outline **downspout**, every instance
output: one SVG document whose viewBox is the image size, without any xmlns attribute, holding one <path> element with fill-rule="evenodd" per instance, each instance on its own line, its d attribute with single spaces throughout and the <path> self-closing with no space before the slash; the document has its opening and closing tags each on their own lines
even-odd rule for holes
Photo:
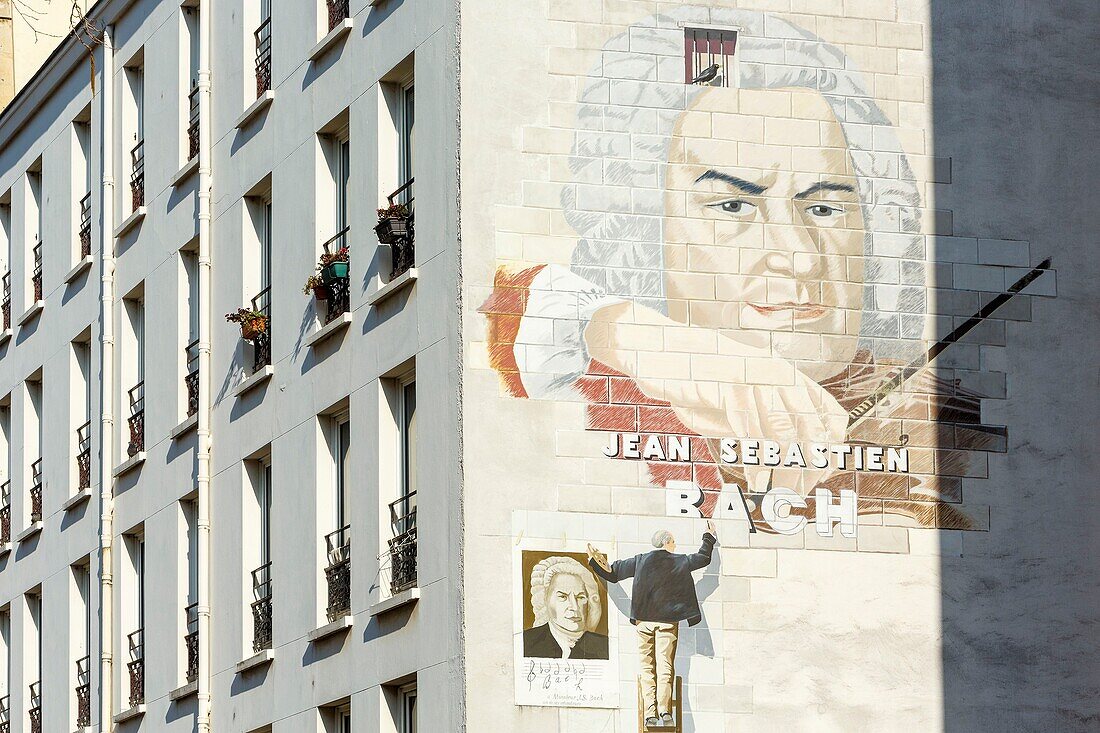
<svg viewBox="0 0 1100 733">
<path fill-rule="evenodd" d="M 210 0 L 199 0 L 199 60 L 198 79 L 199 147 L 197 204 L 198 210 L 198 348 L 197 481 L 198 504 L 197 513 L 197 597 L 198 668 L 197 685 L 197 733 L 208 733 L 211 729 L 211 676 L 210 569 L 211 525 L 210 521 L 211 399 L 211 348 L 210 344 L 211 278 L 210 242 L 212 173 L 211 166 L 211 131 Z"/>
<path fill-rule="evenodd" d="M 114 165 L 114 151 L 113 78 L 114 68 L 113 27 L 109 25 L 103 31 L 103 81 L 99 93 L 101 108 L 101 165 L 102 175 L 100 205 L 101 271 L 100 340 L 101 356 L 100 397 L 101 420 L 100 433 L 100 629 L 100 731 L 112 731 L 113 685 L 113 479 L 111 468 L 114 451 L 115 423 L 113 409 L 114 391 L 114 350 L 115 340 L 113 324 L 115 256 L 113 231 L 115 194 Z"/>
</svg>

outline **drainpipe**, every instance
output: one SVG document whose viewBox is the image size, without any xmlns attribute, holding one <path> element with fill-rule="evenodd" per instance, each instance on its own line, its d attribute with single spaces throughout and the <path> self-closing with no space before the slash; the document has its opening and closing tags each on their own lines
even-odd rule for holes
<svg viewBox="0 0 1100 733">
<path fill-rule="evenodd" d="M 113 81 L 114 67 L 113 26 L 108 25 L 103 32 L 103 82 L 99 91 L 101 111 L 101 165 L 102 175 L 100 204 L 101 268 L 100 342 L 101 354 L 100 396 L 101 406 L 100 446 L 100 629 L 100 731 L 112 731 L 113 687 L 113 484 L 112 467 L 115 431 L 114 409 L 114 350 L 115 340 L 113 322 L 115 257 L 113 229 L 115 193 L 114 166 L 114 136 Z"/>
<path fill-rule="evenodd" d="M 211 129 L 210 0 L 199 0 L 199 59 L 198 80 L 199 148 L 197 204 L 198 208 L 198 364 L 197 461 L 197 541 L 198 573 L 197 604 L 198 660 L 197 695 L 197 733 L 208 733 L 211 729 L 211 671 L 210 570 L 211 525 L 210 521 L 211 399 L 211 347 L 210 343 L 211 307 L 211 248 L 210 244 L 212 176 L 211 163 Z"/>
</svg>

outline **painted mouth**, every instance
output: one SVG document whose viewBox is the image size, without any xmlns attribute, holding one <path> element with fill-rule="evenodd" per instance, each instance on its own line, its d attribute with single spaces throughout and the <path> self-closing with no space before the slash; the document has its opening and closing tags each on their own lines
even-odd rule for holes
<svg viewBox="0 0 1100 733">
<path fill-rule="evenodd" d="M 748 305 L 762 315 L 770 315 L 790 311 L 795 319 L 811 319 L 820 317 L 826 314 L 829 309 L 822 305 L 809 303 L 797 303 L 789 301 L 779 304 L 768 304 L 748 303 Z"/>
</svg>

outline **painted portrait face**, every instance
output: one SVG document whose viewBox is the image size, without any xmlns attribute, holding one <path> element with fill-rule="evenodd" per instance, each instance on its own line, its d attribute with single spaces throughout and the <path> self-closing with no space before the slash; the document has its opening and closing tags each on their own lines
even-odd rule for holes
<svg viewBox="0 0 1100 733">
<path fill-rule="evenodd" d="M 863 265 L 864 225 L 854 170 L 842 130 L 826 101 L 815 91 L 803 89 L 748 90 L 712 89 L 700 93 L 674 127 L 665 191 L 664 248 L 666 295 L 672 319 L 714 329 L 769 331 L 774 353 L 818 369 L 826 376 L 849 362 L 854 354 L 863 302 Z"/>
<path fill-rule="evenodd" d="M 547 593 L 546 605 L 549 622 L 566 633 L 576 634 L 586 631 L 589 605 L 588 592 L 582 579 L 574 575 L 562 572 L 554 575 Z"/>
</svg>

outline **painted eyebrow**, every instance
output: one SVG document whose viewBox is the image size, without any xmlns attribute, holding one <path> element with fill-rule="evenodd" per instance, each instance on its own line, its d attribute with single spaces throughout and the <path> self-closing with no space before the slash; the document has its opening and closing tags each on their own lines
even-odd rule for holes
<svg viewBox="0 0 1100 733">
<path fill-rule="evenodd" d="M 805 190 L 795 195 L 794 199 L 804 199 L 809 197 L 816 193 L 823 191 L 846 192 L 855 193 L 855 188 L 849 184 L 826 181 L 822 181 L 814 184 Z"/>
<path fill-rule="evenodd" d="M 768 188 L 732 175 L 713 170 L 708 170 L 701 175 L 696 179 L 695 183 L 699 183 L 707 180 L 717 180 L 739 189 L 744 192 L 751 195 L 759 195 L 764 193 Z"/>
</svg>

